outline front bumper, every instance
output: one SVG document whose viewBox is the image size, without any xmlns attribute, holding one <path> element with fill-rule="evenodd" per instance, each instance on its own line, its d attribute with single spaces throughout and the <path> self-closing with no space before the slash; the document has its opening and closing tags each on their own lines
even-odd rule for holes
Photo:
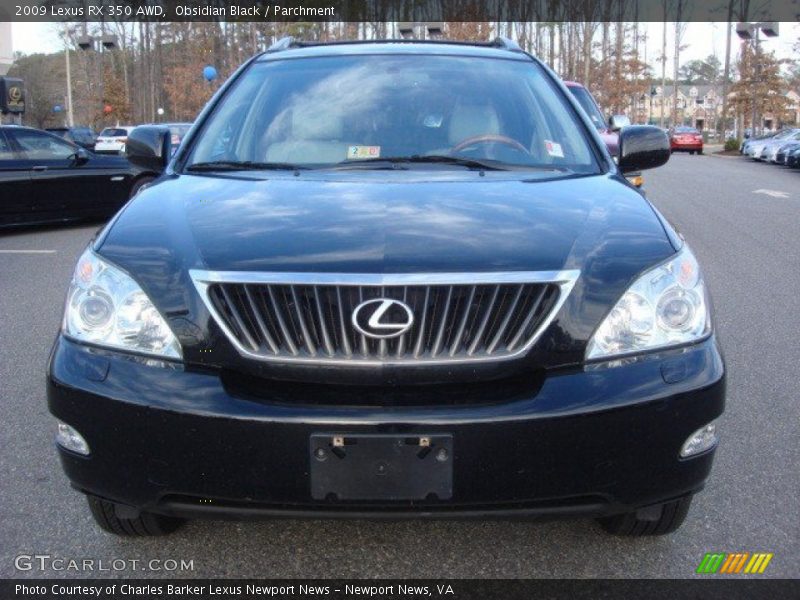
<svg viewBox="0 0 800 600">
<path fill-rule="evenodd" d="M 499 402 L 488 396 L 485 403 L 432 406 L 371 406 L 318 404 L 313 397 L 298 396 L 296 402 L 240 397 L 228 391 L 218 375 L 163 363 L 152 365 L 130 356 L 95 350 L 58 338 L 48 368 L 48 402 L 53 416 L 77 429 L 89 441 L 91 456 L 83 457 L 58 447 L 64 469 L 75 488 L 133 507 L 176 516 L 245 517 L 275 515 L 398 516 L 440 516 L 578 514 L 597 516 L 622 512 L 668 500 L 702 488 L 712 465 L 714 449 L 689 459 L 679 459 L 680 447 L 691 433 L 719 416 L 724 409 L 725 369 L 714 337 L 689 347 L 615 363 L 604 363 L 548 375 L 530 396 Z M 452 434 L 453 444 L 453 496 L 448 500 L 358 502 L 311 499 L 309 437 L 315 433 Z"/>
</svg>

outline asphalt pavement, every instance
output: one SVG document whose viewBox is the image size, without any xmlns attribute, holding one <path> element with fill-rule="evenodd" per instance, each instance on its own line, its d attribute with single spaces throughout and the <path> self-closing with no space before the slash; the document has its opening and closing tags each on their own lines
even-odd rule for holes
<svg viewBox="0 0 800 600">
<path fill-rule="evenodd" d="M 194 522 L 169 537 L 149 539 L 121 539 L 102 532 L 94 525 L 82 496 L 69 488 L 53 448 L 54 421 L 47 412 L 44 379 L 46 359 L 59 325 L 64 294 L 74 262 L 99 225 L 55 227 L 0 234 L 0 577 L 84 576 L 289 577 L 692 577 L 705 552 L 774 552 L 765 577 L 800 577 L 800 405 L 796 387 L 800 362 L 800 173 L 737 158 L 679 155 L 661 169 L 644 173 L 648 196 L 683 233 L 702 263 L 716 306 L 716 322 L 729 370 L 728 408 L 720 423 L 721 443 L 708 487 L 697 496 L 685 524 L 677 533 L 665 537 L 640 539 L 609 537 L 590 520 L 542 522 L 467 521 L 463 522 L 421 521 L 385 522 L 316 520 L 278 520 L 259 522 Z M 108 571 L 15 569 L 15 557 L 36 554 L 58 558 L 101 561 Z M 181 571 L 141 570 L 150 559 L 192 561 L 193 569 Z"/>
</svg>

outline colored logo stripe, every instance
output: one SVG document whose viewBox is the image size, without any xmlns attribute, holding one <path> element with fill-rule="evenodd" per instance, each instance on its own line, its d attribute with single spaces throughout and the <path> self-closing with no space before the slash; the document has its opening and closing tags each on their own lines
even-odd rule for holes
<svg viewBox="0 0 800 600">
<path fill-rule="evenodd" d="M 751 554 L 747 552 L 740 553 L 706 553 L 700 564 L 697 568 L 696 572 L 700 574 L 738 574 L 743 572 L 747 574 L 759 574 L 763 573 L 774 555 L 771 553 L 757 553 Z"/>
<path fill-rule="evenodd" d="M 753 555 L 744 572 L 747 573 L 763 573 L 774 555 L 771 553 L 757 553 Z"/>
<path fill-rule="evenodd" d="M 716 573 L 719 568 L 725 559 L 726 554 L 718 553 L 706 553 L 706 554 L 698 567 L 696 572 L 709 574 L 712 573 Z"/>
<path fill-rule="evenodd" d="M 730 553 L 727 559 L 720 570 L 720 573 L 739 573 L 744 566 L 745 562 L 749 556 L 749 553 Z"/>
</svg>

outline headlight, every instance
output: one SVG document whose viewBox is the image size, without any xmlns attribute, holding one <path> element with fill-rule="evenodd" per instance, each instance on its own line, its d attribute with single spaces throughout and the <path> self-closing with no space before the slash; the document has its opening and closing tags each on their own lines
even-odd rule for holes
<svg viewBox="0 0 800 600">
<path fill-rule="evenodd" d="M 698 263 L 688 247 L 684 247 L 674 258 L 648 271 L 636 280 L 623 295 L 595 332 L 587 348 L 587 359 L 606 358 L 683 344 L 699 340 L 707 336 L 711 329 L 709 305 L 706 289 Z"/>
<path fill-rule="evenodd" d="M 96 256 L 91 249 L 87 249 L 77 263 L 67 298 L 63 326 L 64 333 L 75 340 L 112 348 L 171 358 L 181 358 L 182 354 L 179 343 L 163 318 L 147 296 L 133 279 L 121 270 Z"/>
</svg>

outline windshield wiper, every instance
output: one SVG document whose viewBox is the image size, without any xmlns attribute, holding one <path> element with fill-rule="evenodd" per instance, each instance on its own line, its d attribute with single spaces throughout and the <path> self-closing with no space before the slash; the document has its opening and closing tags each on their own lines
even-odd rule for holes
<svg viewBox="0 0 800 600">
<path fill-rule="evenodd" d="M 393 165 L 400 165 L 412 163 L 421 164 L 450 164 L 468 167 L 474 169 L 498 171 L 508 170 L 508 168 L 495 163 L 466 158 L 443 155 L 414 155 L 410 156 L 388 157 L 381 157 L 343 161 L 337 164 L 332 167 L 338 169 L 356 167 L 360 165 L 373 165 L 376 163 L 387 163 Z"/>
<path fill-rule="evenodd" d="M 186 171 L 194 172 L 213 171 L 233 171 L 256 170 L 293 170 L 308 169 L 308 167 L 289 163 L 273 162 L 233 161 L 211 161 L 195 163 L 186 167 Z"/>
</svg>

